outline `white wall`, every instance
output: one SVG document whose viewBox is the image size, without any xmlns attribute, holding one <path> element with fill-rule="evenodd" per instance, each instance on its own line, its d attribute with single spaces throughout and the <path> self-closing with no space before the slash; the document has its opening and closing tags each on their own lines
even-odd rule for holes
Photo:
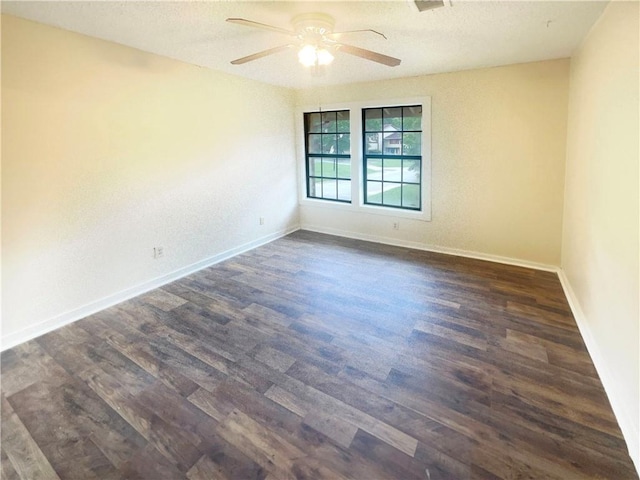
<svg viewBox="0 0 640 480">
<path fill-rule="evenodd" d="M 400 219 L 400 231 L 391 229 L 395 218 L 303 205 L 300 210 L 302 227 L 420 247 L 461 250 L 557 267 L 560 262 L 569 70 L 568 59 L 494 68 L 304 90 L 298 91 L 297 104 L 301 107 L 431 95 L 432 109 L 432 153 L 431 158 L 432 200 L 432 222 Z"/>
<path fill-rule="evenodd" d="M 572 59 L 568 121 L 567 161 L 562 256 L 563 280 L 587 345 L 605 387 L 637 468 L 640 470 L 640 385 L 639 236 L 639 77 L 639 2 L 615 2 L 610 4 Z"/>
<path fill-rule="evenodd" d="M 290 90 L 278 88 L 163 58 L 129 48 L 9 16 L 2 16 L 2 268 L 3 286 L 2 329 L 3 349 L 27 338 L 153 284 L 154 280 L 229 251 L 273 237 L 298 224 L 296 172 L 294 145 L 294 96 Z M 153 246 L 164 246 L 165 257 L 156 261 L 152 258 Z M 266 217 L 265 226 L 259 226 L 259 216 Z"/>
</svg>

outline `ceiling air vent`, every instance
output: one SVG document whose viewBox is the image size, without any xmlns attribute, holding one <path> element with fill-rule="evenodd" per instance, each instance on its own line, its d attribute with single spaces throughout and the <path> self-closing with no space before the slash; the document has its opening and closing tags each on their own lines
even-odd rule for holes
<svg viewBox="0 0 640 480">
<path fill-rule="evenodd" d="M 444 0 L 414 0 L 414 2 L 420 12 L 422 12 L 433 9 L 445 6 Z"/>
</svg>

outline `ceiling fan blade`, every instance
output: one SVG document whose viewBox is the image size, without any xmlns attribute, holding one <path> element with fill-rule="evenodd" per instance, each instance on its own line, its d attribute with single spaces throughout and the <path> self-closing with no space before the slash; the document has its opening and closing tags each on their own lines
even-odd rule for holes
<svg viewBox="0 0 640 480">
<path fill-rule="evenodd" d="M 339 32 L 335 32 L 325 35 L 328 38 L 339 38 L 344 34 L 357 33 L 370 32 L 378 35 L 384 38 L 384 40 L 388 38 L 383 34 L 382 33 L 375 30 L 369 29 L 361 29 L 359 30 L 355 30 Z"/>
<path fill-rule="evenodd" d="M 344 44 L 336 44 L 336 46 L 339 50 L 345 53 L 359 57 L 385 65 L 393 67 L 400 65 L 401 61 L 402 60 L 392 57 L 368 50 L 353 46 Z"/>
<path fill-rule="evenodd" d="M 282 51 L 286 50 L 292 47 L 292 45 L 283 45 L 269 49 L 250 55 L 231 61 L 231 64 L 235 65 L 239 65 L 262 58 L 263 57 L 278 53 Z"/>
<path fill-rule="evenodd" d="M 291 36 L 296 36 L 295 32 L 287 30 L 283 28 L 278 27 L 253 21 L 242 18 L 227 18 L 226 21 L 232 23 L 241 25 L 275 32 Z"/>
</svg>

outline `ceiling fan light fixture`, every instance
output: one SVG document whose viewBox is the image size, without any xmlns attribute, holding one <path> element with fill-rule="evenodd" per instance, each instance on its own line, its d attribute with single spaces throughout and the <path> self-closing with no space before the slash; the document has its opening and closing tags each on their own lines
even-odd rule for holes
<svg viewBox="0 0 640 480">
<path fill-rule="evenodd" d="M 314 45 L 307 44 L 302 47 L 298 53 L 298 58 L 301 64 L 306 67 L 310 67 L 318 65 L 329 65 L 333 61 L 334 57 L 330 51 L 325 48 L 319 48 Z"/>
<path fill-rule="evenodd" d="M 317 50 L 317 54 L 318 62 L 319 65 L 329 65 L 334 59 L 334 57 L 329 50 L 322 48 Z"/>
<path fill-rule="evenodd" d="M 317 57 L 316 52 L 316 48 L 312 45 L 304 45 L 298 53 L 298 58 L 300 63 L 306 67 L 310 67 L 315 65 Z"/>
</svg>

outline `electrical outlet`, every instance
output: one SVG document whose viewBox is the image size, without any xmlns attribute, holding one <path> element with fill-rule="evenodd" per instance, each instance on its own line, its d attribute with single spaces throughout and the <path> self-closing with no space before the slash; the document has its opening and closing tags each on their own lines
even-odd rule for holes
<svg viewBox="0 0 640 480">
<path fill-rule="evenodd" d="M 399 230 L 400 224 L 399 226 L 399 222 L 394 222 L 393 225 L 393 229 L 395 230 Z"/>
<path fill-rule="evenodd" d="M 153 252 L 153 258 L 156 259 L 162 258 L 164 255 L 164 247 L 154 247 Z"/>
<path fill-rule="evenodd" d="M 265 223 L 265 219 L 264 217 L 260 217 L 259 219 L 259 223 L 260 225 L 264 225 Z"/>
</svg>

